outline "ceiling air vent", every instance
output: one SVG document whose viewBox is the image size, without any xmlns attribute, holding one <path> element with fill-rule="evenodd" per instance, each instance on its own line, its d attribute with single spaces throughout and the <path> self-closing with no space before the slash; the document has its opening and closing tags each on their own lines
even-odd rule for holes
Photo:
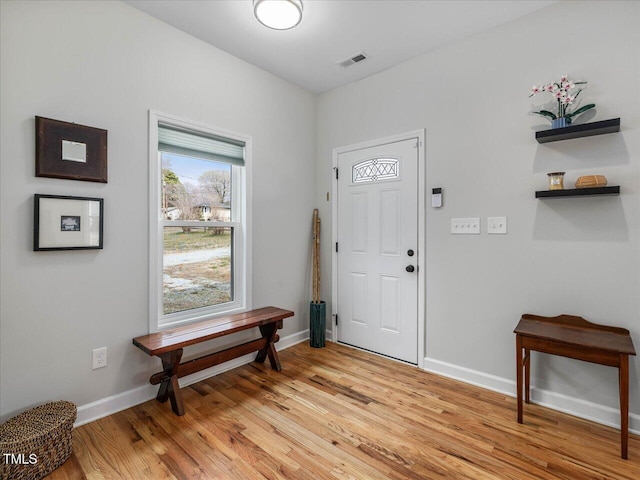
<svg viewBox="0 0 640 480">
<path fill-rule="evenodd" d="M 354 64 L 362 61 L 366 59 L 367 57 L 364 52 L 359 52 L 347 59 L 338 62 L 338 63 L 341 67 L 345 68 Z"/>
</svg>

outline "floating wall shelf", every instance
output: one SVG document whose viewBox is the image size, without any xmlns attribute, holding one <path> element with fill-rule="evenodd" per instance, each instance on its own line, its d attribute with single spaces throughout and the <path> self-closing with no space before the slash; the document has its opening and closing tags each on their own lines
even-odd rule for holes
<svg viewBox="0 0 640 480">
<path fill-rule="evenodd" d="M 535 133 L 536 139 L 539 143 L 545 143 L 564 140 L 591 136 L 612 133 L 620 131 L 620 118 L 600 121 L 577 125 L 573 125 L 561 128 L 539 131 Z"/>
<path fill-rule="evenodd" d="M 620 192 L 620 186 L 608 186 L 606 187 L 599 187 L 575 189 L 552 190 L 538 191 L 535 192 L 535 198 L 549 198 L 572 197 L 578 197 L 596 195 L 618 195 Z"/>
</svg>

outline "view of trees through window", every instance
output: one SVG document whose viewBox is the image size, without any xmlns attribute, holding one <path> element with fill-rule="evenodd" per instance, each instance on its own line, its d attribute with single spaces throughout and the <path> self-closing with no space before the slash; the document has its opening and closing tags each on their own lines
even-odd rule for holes
<svg viewBox="0 0 640 480">
<path fill-rule="evenodd" d="M 161 209 L 165 222 L 163 237 L 163 310 L 166 314 L 225 303 L 233 300 L 232 265 L 233 260 L 232 249 L 233 227 L 219 224 L 231 222 L 231 164 L 171 154 L 161 152 L 162 174 Z M 202 226 L 183 223 L 201 220 Z"/>
</svg>

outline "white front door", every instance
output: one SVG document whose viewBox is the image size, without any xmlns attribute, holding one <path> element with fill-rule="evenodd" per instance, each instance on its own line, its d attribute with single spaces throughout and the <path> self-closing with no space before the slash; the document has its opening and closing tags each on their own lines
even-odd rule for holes
<svg viewBox="0 0 640 480">
<path fill-rule="evenodd" d="M 418 206 L 418 137 L 341 153 L 338 156 L 337 241 L 337 289 L 338 341 L 408 362 L 416 364 L 418 359 Z"/>
</svg>

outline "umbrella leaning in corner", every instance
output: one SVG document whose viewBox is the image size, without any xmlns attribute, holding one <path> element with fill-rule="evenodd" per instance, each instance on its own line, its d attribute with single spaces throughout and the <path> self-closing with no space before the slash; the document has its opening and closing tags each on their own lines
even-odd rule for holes
<svg viewBox="0 0 640 480">
<path fill-rule="evenodd" d="M 313 216 L 313 263 L 312 274 L 313 278 L 312 291 L 312 300 L 310 306 L 310 346 L 316 348 L 320 348 L 325 346 L 326 310 L 326 303 L 320 300 L 320 287 L 321 283 L 320 260 L 320 219 L 318 213 L 318 209 L 314 209 Z"/>
</svg>

